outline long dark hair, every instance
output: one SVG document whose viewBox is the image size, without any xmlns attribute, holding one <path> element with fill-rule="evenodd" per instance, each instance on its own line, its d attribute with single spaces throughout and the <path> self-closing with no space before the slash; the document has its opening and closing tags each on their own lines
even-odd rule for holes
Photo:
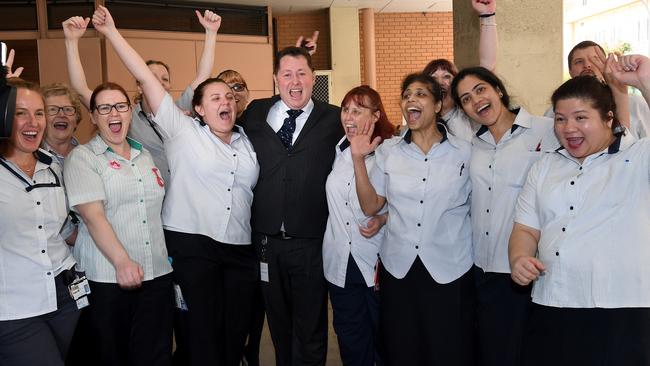
<svg viewBox="0 0 650 366">
<path fill-rule="evenodd" d="M 463 69 L 458 73 L 452 82 L 451 87 L 451 94 L 456 104 L 462 108 L 462 104 L 457 89 L 460 82 L 465 78 L 469 76 L 473 76 L 491 85 L 495 90 L 500 91 L 502 95 L 500 99 L 506 108 L 510 110 L 510 97 L 503 83 L 500 78 L 496 76 L 493 72 L 483 67 L 477 66 L 479 67 L 471 67 Z"/>
</svg>

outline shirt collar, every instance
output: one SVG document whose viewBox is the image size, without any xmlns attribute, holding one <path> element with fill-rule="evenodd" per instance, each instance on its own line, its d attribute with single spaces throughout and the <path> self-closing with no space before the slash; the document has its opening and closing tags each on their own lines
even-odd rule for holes
<svg viewBox="0 0 650 366">
<path fill-rule="evenodd" d="M 47 151 L 52 155 L 58 158 L 63 159 L 64 157 L 58 153 L 43 139 L 41 148 Z M 79 145 L 79 144 L 78 140 L 74 137 L 72 137 L 70 143 L 75 147 Z"/>
<path fill-rule="evenodd" d="M 286 112 L 287 110 L 292 109 L 294 109 L 286 105 L 286 103 L 281 99 L 279 99 L 278 103 L 278 112 L 285 118 L 288 116 Z M 298 118 L 302 117 L 303 116 L 309 116 L 314 107 L 314 103 L 312 99 L 310 99 L 306 105 L 302 108 L 303 112 Z"/>
<path fill-rule="evenodd" d="M 436 122 L 436 128 L 437 126 L 438 130 L 442 135 L 443 136 L 440 142 L 441 143 L 445 142 L 448 138 L 447 130 L 444 124 L 438 122 L 437 124 Z M 409 128 L 404 135 L 402 140 L 409 144 L 412 142 L 412 132 Z"/>
<path fill-rule="evenodd" d="M 585 161 L 590 158 L 600 156 L 606 153 L 610 155 L 615 154 L 621 151 L 625 150 L 635 142 L 635 139 L 630 136 L 622 135 L 618 135 L 610 145 L 605 149 L 599 152 L 590 155 L 585 158 Z M 558 147 L 555 151 L 568 158 L 572 160 L 577 160 L 569 154 L 563 146 Z"/>
<path fill-rule="evenodd" d="M 97 155 L 101 155 L 107 151 L 114 152 L 106 143 L 98 133 L 94 138 L 90 140 L 88 144 L 90 149 Z M 136 149 L 139 153 L 142 149 L 142 144 L 136 140 L 129 137 L 126 137 L 127 141 L 132 149 Z"/>
<path fill-rule="evenodd" d="M 510 129 L 510 133 L 513 134 L 520 126 L 526 128 L 530 128 L 532 127 L 530 115 L 525 109 L 521 108 L 516 108 L 511 110 L 516 116 L 512 126 Z M 486 125 L 482 125 L 476 133 L 476 136 L 479 137 L 484 134 L 489 130 Z"/>
</svg>

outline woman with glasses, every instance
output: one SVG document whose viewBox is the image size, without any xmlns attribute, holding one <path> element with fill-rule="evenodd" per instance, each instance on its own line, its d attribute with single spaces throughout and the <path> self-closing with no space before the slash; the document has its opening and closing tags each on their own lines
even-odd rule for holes
<svg viewBox="0 0 650 366">
<path fill-rule="evenodd" d="M 44 139 L 42 143 L 42 148 L 50 152 L 63 166 L 64 158 L 79 144 L 73 135 L 82 119 L 81 112 L 81 104 L 78 95 L 65 85 L 60 83 L 56 83 L 45 86 L 41 89 L 45 99 L 46 127 Z"/>
<path fill-rule="evenodd" d="M 197 86 L 192 102 L 195 119 L 185 115 L 173 102 L 171 97 L 161 85 L 142 59 L 117 30 L 111 15 L 106 7 L 100 6 L 93 15 L 93 24 L 96 30 L 103 34 L 127 68 L 139 82 L 146 98 L 150 102 L 155 120 L 164 132 L 164 141 L 172 175 L 163 210 L 165 236 L 174 268 L 174 281 L 185 302 L 179 306 L 176 334 L 177 350 L 173 360 L 184 365 L 239 365 L 250 321 L 256 286 L 259 282 L 259 266 L 252 246 L 250 221 L 254 187 L 259 173 L 259 165 L 251 143 L 242 129 L 235 125 L 237 109 L 234 95 L 230 87 L 220 79 L 209 79 Z"/>
<path fill-rule="evenodd" d="M 241 117 L 248 104 L 250 95 L 247 85 L 242 75 L 238 72 L 234 70 L 224 70 L 216 77 L 227 83 L 232 90 L 234 95 L 237 106 L 237 120 Z"/>
<path fill-rule="evenodd" d="M 80 311 L 67 288 L 75 278 L 74 269 L 75 261 L 62 235 L 67 218 L 66 199 L 61 182 L 61 168 L 52 155 L 39 148 L 46 126 L 46 116 L 44 100 L 36 84 L 21 81 L 15 82 L 14 95 L 4 83 L 5 67 L 0 67 L 0 121 L 3 133 L 9 129 L 11 133 L 0 140 L 0 242 L 0 365 L 29 366 L 63 366 Z"/>
<path fill-rule="evenodd" d="M 149 102 L 142 92 L 141 86 L 137 82 L 138 94 L 132 109 L 132 123 L 129 132 L 129 137 L 136 139 L 151 153 L 164 181 L 168 182 L 171 176 L 163 142 L 164 133 L 154 120 L 152 110 Z M 187 112 L 191 109 L 191 102 L 194 91 L 199 84 L 210 77 L 214 63 L 217 33 L 221 23 L 221 17 L 210 10 L 205 10 L 204 14 L 195 11 L 198 20 L 205 29 L 205 36 L 203 52 L 199 61 L 196 75 L 194 79 L 175 103 L 182 109 Z M 71 83 L 72 88 L 80 94 L 82 103 L 88 108 L 89 99 L 92 92 L 87 83 L 79 53 L 78 44 L 79 40 L 84 34 L 90 19 L 76 16 L 68 19 L 62 24 L 66 41 L 66 52 Z M 147 65 L 165 90 L 169 92 L 172 87 L 169 66 L 162 61 L 154 60 L 147 60 Z"/>
<path fill-rule="evenodd" d="M 129 98 L 121 86 L 108 82 L 98 86 L 93 92 L 89 102 L 93 123 L 98 127 L 98 134 L 86 144 L 77 146 L 66 159 L 65 178 L 70 205 L 82 218 L 74 251 L 76 257 L 89 280 L 92 292 L 89 297 L 91 305 L 86 314 L 94 348 L 92 354 L 97 358 L 86 362 L 98 365 L 170 365 L 172 349 L 173 295 L 170 265 L 164 238 L 160 213 L 165 192 L 163 179 L 150 154 L 140 143 L 127 137 L 132 114 Z"/>
</svg>

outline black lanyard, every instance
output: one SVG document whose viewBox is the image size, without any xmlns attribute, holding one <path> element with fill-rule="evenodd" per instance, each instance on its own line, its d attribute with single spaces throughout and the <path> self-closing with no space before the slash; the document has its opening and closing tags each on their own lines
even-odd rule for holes
<svg viewBox="0 0 650 366">
<path fill-rule="evenodd" d="M 55 182 L 48 183 L 44 183 L 32 184 L 10 166 L 6 162 L 4 158 L 0 157 L 0 164 L 4 167 L 16 177 L 27 185 L 26 190 L 27 192 L 31 192 L 34 189 L 38 188 L 57 187 L 61 187 L 60 181 L 56 173 L 52 169 L 52 168 L 48 166 L 48 171 L 49 169 L 55 179 Z"/>
<path fill-rule="evenodd" d="M 149 119 L 149 118 L 145 112 L 141 110 L 139 113 L 141 117 L 145 119 L 148 122 L 152 129 L 158 137 L 159 138 L 162 143 L 163 141 L 163 139 L 160 133 L 157 131 L 155 123 Z"/>
</svg>

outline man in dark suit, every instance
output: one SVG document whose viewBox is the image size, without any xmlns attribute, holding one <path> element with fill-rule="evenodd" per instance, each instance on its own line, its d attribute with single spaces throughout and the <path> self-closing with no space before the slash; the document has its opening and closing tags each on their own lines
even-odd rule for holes
<svg viewBox="0 0 650 366">
<path fill-rule="evenodd" d="M 242 118 L 246 133 L 253 143 L 261 168 L 258 182 L 255 188 L 252 214 L 253 242 L 260 258 L 260 274 L 270 330 L 275 349 L 277 365 L 324 365 L 327 351 L 327 294 L 322 262 L 322 242 L 328 215 L 325 191 L 325 184 L 335 156 L 335 147 L 344 132 L 340 123 L 340 108 L 311 99 L 315 79 L 310 55 L 305 48 L 287 47 L 279 52 L 274 63 L 274 79 L 281 95 L 251 102 Z"/>
</svg>

